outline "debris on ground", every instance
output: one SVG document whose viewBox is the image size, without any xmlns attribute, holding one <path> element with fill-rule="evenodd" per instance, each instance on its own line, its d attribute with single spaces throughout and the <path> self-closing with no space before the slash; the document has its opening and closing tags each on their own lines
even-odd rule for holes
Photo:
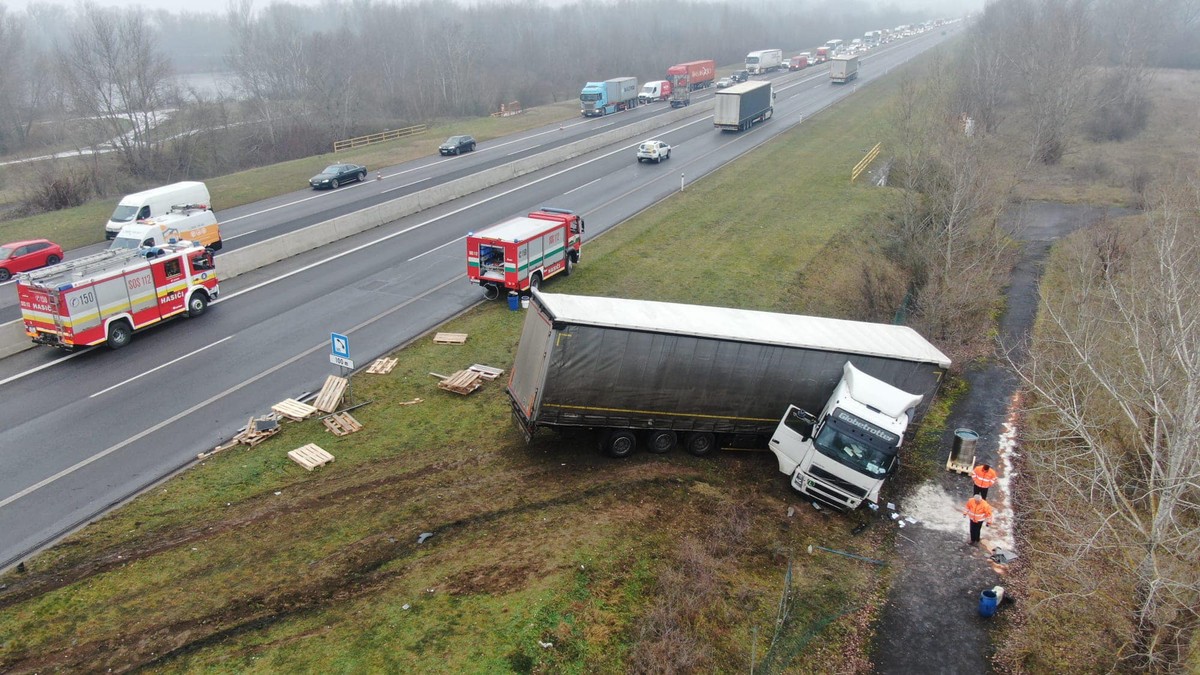
<svg viewBox="0 0 1200 675">
<path fill-rule="evenodd" d="M 440 379 L 438 386 L 441 389 L 464 395 L 469 394 L 478 389 L 482 384 L 482 374 L 468 369 L 458 371 L 448 376 L 432 373 L 429 374 Z"/>
<path fill-rule="evenodd" d="M 315 444 L 310 443 L 288 452 L 287 457 L 309 471 L 335 460 L 334 456 Z"/>
<path fill-rule="evenodd" d="M 464 344 L 469 334 L 465 333 L 440 332 L 435 334 L 434 339 L 435 344 L 452 344 L 459 345 Z"/>
<path fill-rule="evenodd" d="M 348 412 L 339 412 L 322 418 L 322 422 L 325 427 L 336 436 L 344 436 L 355 432 L 362 429 L 363 425 L 359 422 Z"/>
<path fill-rule="evenodd" d="M 317 397 L 313 407 L 318 411 L 326 413 L 332 413 L 340 406 L 349 384 L 347 378 L 331 375 L 327 378 L 320 392 Z"/>
<path fill-rule="evenodd" d="M 386 374 L 391 372 L 398 363 L 398 358 L 390 358 L 384 357 L 376 360 L 365 370 L 366 373 L 375 374 Z"/>
<path fill-rule="evenodd" d="M 418 545 L 424 543 L 425 541 L 433 536 L 433 532 L 424 532 L 419 535 L 417 541 Z"/>
<path fill-rule="evenodd" d="M 302 421 L 315 414 L 318 410 L 313 406 L 302 403 L 294 399 L 290 398 L 272 406 L 272 410 L 282 416 L 295 421 Z"/>
</svg>

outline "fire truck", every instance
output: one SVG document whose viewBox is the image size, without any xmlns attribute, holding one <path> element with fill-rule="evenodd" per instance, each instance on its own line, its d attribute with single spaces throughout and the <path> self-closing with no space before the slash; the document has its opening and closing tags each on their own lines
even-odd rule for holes
<svg viewBox="0 0 1200 675">
<path fill-rule="evenodd" d="M 133 249 L 112 249 L 19 275 L 17 286 L 19 302 L 26 332 L 35 343 L 70 349 L 106 343 L 112 349 L 122 348 L 130 342 L 133 332 L 179 315 L 194 317 L 204 313 L 209 303 L 218 297 L 219 285 L 211 252 L 197 243 L 185 241 L 168 245 Z"/>
<path fill-rule="evenodd" d="M 524 216 L 506 220 L 477 233 L 469 233 L 467 237 L 467 275 L 470 282 L 482 286 L 487 299 L 496 299 L 508 291 L 521 293 L 537 287 L 544 280 L 561 272 L 569 276 L 580 258 L 584 221 L 568 209 L 543 208 Z"/>
</svg>

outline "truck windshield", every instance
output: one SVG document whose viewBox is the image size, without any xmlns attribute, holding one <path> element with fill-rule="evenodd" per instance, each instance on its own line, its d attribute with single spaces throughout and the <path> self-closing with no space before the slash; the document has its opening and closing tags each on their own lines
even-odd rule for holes
<svg viewBox="0 0 1200 675">
<path fill-rule="evenodd" d="M 110 246 L 110 249 L 135 249 L 140 247 L 141 243 L 141 239 L 130 237 L 116 237 Z"/>
<path fill-rule="evenodd" d="M 748 57 L 746 60 L 747 65 L 750 65 L 759 63 L 759 58 L 757 57 Z"/>
<path fill-rule="evenodd" d="M 110 220 L 114 222 L 129 222 L 133 220 L 139 210 L 136 206 L 118 205 L 112 215 Z"/>
<path fill-rule="evenodd" d="M 600 100 L 601 96 L 599 93 L 591 93 L 587 94 L 581 94 L 580 100 L 584 102 L 594 102 Z"/>
<path fill-rule="evenodd" d="M 814 440 L 814 444 L 819 452 L 859 472 L 875 478 L 882 478 L 886 476 L 894 464 L 896 456 L 896 447 L 865 433 L 857 427 L 843 422 L 831 415 L 825 422 Z"/>
</svg>

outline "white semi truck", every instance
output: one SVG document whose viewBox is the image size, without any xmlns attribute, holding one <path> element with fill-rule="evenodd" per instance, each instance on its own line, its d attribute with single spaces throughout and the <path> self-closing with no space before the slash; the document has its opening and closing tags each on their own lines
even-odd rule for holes
<svg viewBox="0 0 1200 675">
<path fill-rule="evenodd" d="M 831 82 L 837 84 L 843 84 L 851 81 L 857 78 L 859 65 L 859 57 L 856 55 L 852 56 L 836 56 L 831 59 L 830 64 L 830 74 Z"/>
<path fill-rule="evenodd" d="M 906 429 L 926 410 L 951 360 L 909 327 L 727 308 L 611 298 L 550 294 L 534 290 L 507 389 L 515 419 L 528 439 L 541 427 L 597 429 L 602 450 L 613 457 L 626 457 L 640 447 L 658 453 L 680 446 L 692 454 L 704 457 L 720 447 L 769 448 L 796 490 L 839 509 L 854 509 L 864 500 L 877 500 L 883 481 L 898 468 L 898 451 Z"/>
</svg>

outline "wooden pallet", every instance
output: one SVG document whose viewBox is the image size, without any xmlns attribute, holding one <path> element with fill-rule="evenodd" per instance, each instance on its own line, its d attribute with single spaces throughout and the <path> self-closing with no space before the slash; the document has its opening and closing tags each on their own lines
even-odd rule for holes
<svg viewBox="0 0 1200 675">
<path fill-rule="evenodd" d="M 473 364 L 467 369 L 479 373 L 483 378 L 489 380 L 495 380 L 500 375 L 504 373 L 504 370 L 480 364 Z"/>
<path fill-rule="evenodd" d="M 310 443 L 288 452 L 287 455 L 290 459 L 309 471 L 328 463 L 334 461 L 335 457 L 315 444 Z"/>
<path fill-rule="evenodd" d="M 272 410 L 282 416 L 295 421 L 300 421 L 314 415 L 318 410 L 314 407 L 289 398 L 272 406 Z"/>
<path fill-rule="evenodd" d="M 438 386 L 441 389 L 464 395 L 469 394 L 477 389 L 482 385 L 480 373 L 469 370 L 461 370 L 448 377 L 439 381 Z"/>
<path fill-rule="evenodd" d="M 388 358 L 384 357 L 376 360 L 367 368 L 365 372 L 373 374 L 388 374 L 396 365 L 399 359 L 395 358 Z"/>
<path fill-rule="evenodd" d="M 327 378 L 314 404 L 317 411 L 328 413 L 334 412 L 342 402 L 343 397 L 348 385 L 348 380 L 343 377 L 331 375 Z"/>
<path fill-rule="evenodd" d="M 278 425 L 276 418 L 272 415 L 259 419 L 251 416 L 245 429 L 235 436 L 235 440 L 242 444 L 253 447 L 278 433 L 281 429 Z"/>
<path fill-rule="evenodd" d="M 458 333 L 440 332 L 434 335 L 434 342 L 437 344 L 464 344 L 468 336 L 466 333 Z"/>
<path fill-rule="evenodd" d="M 952 454 L 947 460 L 946 466 L 946 470 L 949 471 L 966 475 L 970 475 L 974 465 L 975 458 L 974 455 L 969 463 L 957 462 L 953 460 Z"/>
<path fill-rule="evenodd" d="M 322 418 L 322 422 L 326 428 L 337 436 L 344 436 L 362 429 L 363 425 L 359 422 L 348 412 L 341 412 Z"/>
</svg>

